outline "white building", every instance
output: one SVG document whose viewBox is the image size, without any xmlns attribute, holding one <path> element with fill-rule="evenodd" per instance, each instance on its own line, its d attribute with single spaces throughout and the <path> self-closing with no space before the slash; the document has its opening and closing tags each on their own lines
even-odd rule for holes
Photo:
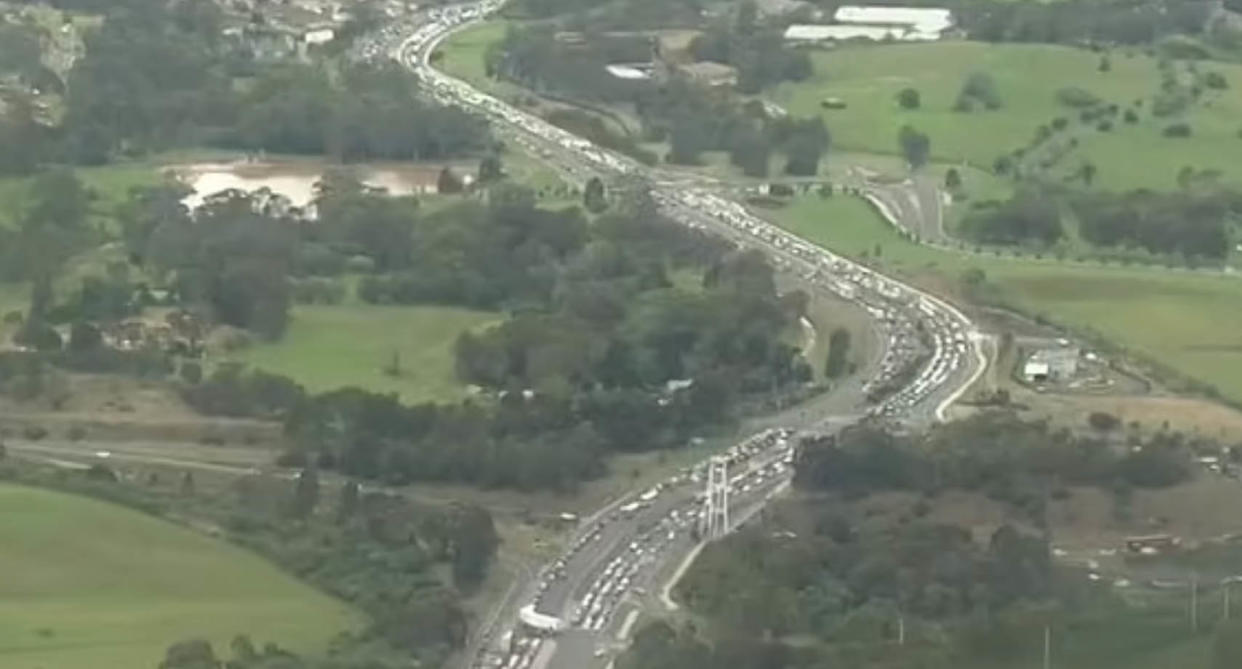
<svg viewBox="0 0 1242 669">
<path fill-rule="evenodd" d="M 838 23 L 861 25 L 890 26 L 903 28 L 910 32 L 914 32 L 939 35 L 953 26 L 951 11 L 947 9 L 934 8 L 868 6 L 858 6 L 846 5 L 838 8 L 834 15 L 834 20 Z"/>
<path fill-rule="evenodd" d="M 835 25 L 790 25 L 784 36 L 787 41 L 804 44 L 833 42 L 857 39 L 876 41 L 936 41 L 953 25 L 951 13 L 948 9 L 930 8 L 847 6 L 839 7 L 833 17 Z"/>
<path fill-rule="evenodd" d="M 846 25 L 837 24 L 831 25 L 802 25 L 796 24 L 789 26 L 784 34 L 785 41 L 805 44 L 844 41 L 858 39 L 874 41 L 902 41 L 939 39 L 920 33 L 908 33 L 902 28 L 883 26 Z"/>
<path fill-rule="evenodd" d="M 320 28 L 311 30 L 305 33 L 303 37 L 304 42 L 309 45 L 315 45 L 324 44 L 332 41 L 335 37 L 335 31 L 331 28 Z"/>
<path fill-rule="evenodd" d="M 606 70 L 614 77 L 625 80 L 646 80 L 651 78 L 650 72 L 631 65 L 619 64 L 611 64 L 606 66 Z"/>
</svg>

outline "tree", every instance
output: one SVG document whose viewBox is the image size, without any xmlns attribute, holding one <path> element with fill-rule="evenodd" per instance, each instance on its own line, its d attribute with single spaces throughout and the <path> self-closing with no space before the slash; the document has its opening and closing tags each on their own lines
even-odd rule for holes
<svg viewBox="0 0 1242 669">
<path fill-rule="evenodd" d="M 181 379 L 186 383 L 192 385 L 196 385 L 202 381 L 203 377 L 203 372 L 201 364 L 197 362 L 187 360 L 181 364 L 179 374 Z"/>
<path fill-rule="evenodd" d="M 898 104 L 904 109 L 911 110 L 918 109 L 921 105 L 921 97 L 918 90 L 910 87 L 902 89 L 897 96 Z"/>
<path fill-rule="evenodd" d="M 68 346 L 69 350 L 76 352 L 87 352 L 96 350 L 102 346 L 103 342 L 102 335 L 98 327 L 90 323 L 79 321 L 71 325 L 70 336 Z"/>
<path fill-rule="evenodd" d="M 850 332 L 842 328 L 835 328 L 829 336 L 829 348 L 824 370 L 825 377 L 832 379 L 840 378 L 848 369 L 848 357 L 851 341 Z"/>
<path fill-rule="evenodd" d="M 309 467 L 302 470 L 297 477 L 295 485 L 292 509 L 294 517 L 305 518 L 312 515 L 319 500 L 319 479 L 317 470 L 313 467 Z"/>
<path fill-rule="evenodd" d="M 595 214 L 600 214 L 608 208 L 604 184 L 598 176 L 594 176 L 585 184 L 583 196 L 584 206 L 589 212 Z"/>
<path fill-rule="evenodd" d="M 1097 173 L 1097 168 L 1092 162 L 1085 162 L 1080 169 L 1080 173 L 1084 186 L 1089 187 L 1091 186 Z"/>
<path fill-rule="evenodd" d="M 926 164 L 930 154 L 930 140 L 927 135 L 908 125 L 904 125 L 900 130 L 898 136 L 899 145 L 904 156 L 911 168 L 916 169 Z"/>
<path fill-rule="evenodd" d="M 437 192 L 441 194 L 454 194 L 462 192 L 464 188 L 463 183 L 450 167 L 446 166 L 440 172 L 437 182 Z"/>
<path fill-rule="evenodd" d="M 962 180 L 959 171 L 955 168 L 950 167 L 946 172 L 944 185 L 947 190 L 952 191 L 956 191 L 962 187 Z"/>
<path fill-rule="evenodd" d="M 454 581 L 461 587 L 472 587 L 480 583 L 484 577 L 499 541 L 491 515 L 484 508 L 473 505 L 467 505 L 457 509 L 452 540 L 453 568 Z"/>
<path fill-rule="evenodd" d="M 167 649 L 164 660 L 159 664 L 159 669 L 218 669 L 221 665 L 215 654 L 210 642 L 200 639 L 195 639 L 175 643 Z"/>
<path fill-rule="evenodd" d="M 482 159 L 479 164 L 478 170 L 477 181 L 480 184 L 487 184 L 504 178 L 503 168 L 499 156 L 491 154 Z"/>
<path fill-rule="evenodd" d="M 1121 423 L 1120 419 L 1111 413 L 1095 411 L 1089 414 L 1087 423 L 1094 429 L 1103 432 L 1109 432 L 1118 428 Z"/>
<path fill-rule="evenodd" d="M 1225 620 L 1220 623 L 1216 631 L 1212 651 L 1212 669 L 1233 669 L 1242 665 L 1242 621 L 1236 620 Z"/>
<path fill-rule="evenodd" d="M 343 522 L 351 518 L 357 511 L 359 503 L 360 493 L 360 489 L 357 482 L 350 480 L 343 484 L 340 491 L 340 499 L 337 510 L 339 522 Z"/>
</svg>

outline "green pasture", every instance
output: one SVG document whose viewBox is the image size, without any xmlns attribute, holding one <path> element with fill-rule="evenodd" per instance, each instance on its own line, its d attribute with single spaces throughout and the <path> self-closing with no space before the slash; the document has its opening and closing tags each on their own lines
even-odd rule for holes
<svg viewBox="0 0 1242 669">
<path fill-rule="evenodd" d="M 461 332 L 500 321 L 498 314 L 449 307 L 346 304 L 331 306 L 296 306 L 289 328 L 280 342 L 256 344 L 233 357 L 257 368 L 291 377 L 311 391 L 324 391 L 355 385 L 376 392 L 397 393 L 405 402 L 454 401 L 464 396 L 465 388 L 457 379 L 454 367 L 454 343 Z M 391 366 L 394 353 L 399 357 L 399 375 L 393 376 L 385 371 Z"/>
<path fill-rule="evenodd" d="M 815 243 L 858 259 L 865 253 L 874 260 L 878 246 L 879 262 L 906 276 L 930 275 L 942 283 L 956 283 L 968 268 L 981 268 L 1000 298 L 1030 313 L 1042 314 L 1059 323 L 1096 334 L 1201 381 L 1216 386 L 1225 397 L 1242 402 L 1242 279 L 1233 275 L 1149 267 L 1076 263 L 1030 257 L 998 256 L 922 246 L 902 238 L 861 200 L 840 195 L 830 198 L 809 195 L 799 198 L 786 208 L 769 214 L 770 219 Z"/>
<path fill-rule="evenodd" d="M 1223 91 L 1208 90 L 1181 115 L 1156 120 L 1150 113 L 1152 98 L 1159 92 L 1162 79 L 1156 59 L 1135 50 L 1115 50 L 1109 55 L 1111 70 L 1099 71 L 1101 55 L 1082 48 L 1031 44 L 990 44 L 958 41 L 927 44 L 852 46 L 814 53 L 815 75 L 805 82 L 781 84 L 770 97 L 796 115 L 823 115 L 838 151 L 898 153 L 897 130 L 908 123 L 929 135 L 934 159 L 950 163 L 965 162 L 988 170 L 997 156 L 1029 143 L 1038 126 L 1064 116 L 1071 124 L 1052 141 L 1079 143 L 1047 172 L 1059 178 L 1074 172 L 1085 160 L 1097 165 L 1096 187 L 1123 189 L 1142 187 L 1167 189 L 1175 187 L 1177 172 L 1184 166 L 1220 170 L 1232 178 L 1242 177 L 1242 136 L 1242 66 L 1204 62 L 1195 65 L 1200 72 L 1215 71 L 1224 75 L 1230 87 Z M 1140 122 L 1126 125 L 1120 113 L 1107 133 L 1079 121 L 1077 111 L 1058 103 L 1055 93 L 1064 87 L 1080 87 L 1121 109 L 1136 108 Z M 981 71 L 992 76 L 1004 105 L 999 110 L 959 112 L 951 110 L 967 75 Z M 921 108 L 905 111 L 895 102 L 898 91 L 910 86 L 921 92 Z M 1183 139 L 1166 138 L 1160 133 L 1168 124 L 1183 120 L 1193 127 L 1193 136 Z M 829 97 L 841 98 L 849 105 L 844 110 L 824 110 L 819 103 Z M 1180 62 L 1173 64 L 1179 80 L 1188 81 L 1190 65 Z"/>
<path fill-rule="evenodd" d="M 169 644 L 189 638 L 207 638 L 222 650 L 236 633 L 247 633 L 258 643 L 270 641 L 297 651 L 319 651 L 335 635 L 360 621 L 345 605 L 314 590 L 248 552 L 181 527 L 118 506 L 60 493 L 12 485 L 0 485 L 0 572 L 6 576 L 0 581 L 0 666 L 18 669 L 131 669 L 157 666 Z"/>
</svg>

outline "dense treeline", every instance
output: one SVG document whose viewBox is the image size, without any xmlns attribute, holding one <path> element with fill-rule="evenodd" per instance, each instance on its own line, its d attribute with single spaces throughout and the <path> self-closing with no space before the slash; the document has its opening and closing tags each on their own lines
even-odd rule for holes
<svg viewBox="0 0 1242 669">
<path fill-rule="evenodd" d="M 504 10 L 506 14 L 522 18 L 564 18 L 568 26 L 574 29 L 590 27 L 600 30 L 613 30 L 662 29 L 693 26 L 699 23 L 707 3 L 702 0 L 517 0 L 507 5 Z"/>
<path fill-rule="evenodd" d="M 1166 487 L 1190 478 L 1192 449 L 1179 435 L 1160 433 L 1131 451 L 1121 452 L 1105 441 L 1077 436 L 1068 430 L 1052 431 L 1044 421 L 1023 421 L 1004 411 L 980 414 L 915 437 L 900 437 L 875 426 L 863 425 L 842 432 L 839 436 L 804 443 L 799 452 L 794 485 L 805 490 L 846 492 L 851 494 L 898 490 L 934 493 L 950 489 L 975 490 L 1023 506 L 1039 520 L 1049 491 L 1077 484 L 1104 487 Z"/>
<path fill-rule="evenodd" d="M 155 467 L 101 464 L 80 473 L 6 460 L 0 471 L 3 480 L 50 487 L 100 498 L 193 526 L 215 528 L 212 532 L 255 552 L 303 580 L 345 602 L 366 615 L 365 624 L 333 641 L 332 659 L 300 659 L 269 645 L 258 651 L 246 636 L 255 630 L 239 629 L 232 647 L 236 668 L 332 667 L 336 669 L 392 669 L 411 665 L 438 666 L 465 644 L 470 618 L 460 599 L 477 588 L 486 575 L 500 542 L 490 512 L 476 505 L 429 505 L 387 492 L 361 489 L 357 482 L 324 480 L 315 469 L 304 469 L 293 481 L 262 472 L 221 482 L 196 480 L 194 472 Z M 161 667 L 207 669 L 218 664 L 193 664 L 189 659 L 204 659 L 202 642 L 174 644 Z"/>
<path fill-rule="evenodd" d="M 185 391 L 187 400 L 205 414 L 280 416 L 297 448 L 290 461 L 315 463 L 353 475 L 399 483 L 421 480 L 465 481 L 481 485 L 565 489 L 602 472 L 607 453 L 675 447 L 711 426 L 729 421 L 736 399 L 766 395 L 810 380 L 810 368 L 781 337 L 801 314 L 806 302 L 797 294 L 778 296 L 771 268 L 758 253 L 735 253 L 722 242 L 660 219 L 651 201 L 641 194 L 587 225 L 579 212 L 538 210 L 528 190 L 494 187 L 486 204 L 466 203 L 425 218 L 388 208 L 382 198 L 352 189 L 336 178 L 321 201 L 324 220 L 310 234 L 321 253 L 368 253 L 375 271 L 359 284 L 359 296 L 377 302 L 465 304 L 513 309 L 513 317 L 488 331 L 462 334 L 455 349 L 458 375 L 495 398 L 453 406 L 402 406 L 395 398 L 352 389 L 310 397 L 286 378 L 225 366 Z M 671 273 L 704 276 L 700 285 L 678 287 Z M 395 253 L 400 241 L 410 253 Z"/>
<path fill-rule="evenodd" d="M 1063 221 L 1068 215 L 1075 221 L 1079 238 L 1098 248 L 1137 253 L 1145 257 L 1173 257 L 1189 262 L 1205 261 L 1220 262 L 1229 254 L 1237 224 L 1242 218 L 1242 195 L 1237 190 L 1210 183 L 1188 183 L 1182 190 L 1164 193 L 1142 190 L 1121 193 L 1101 192 L 1087 193 L 1034 187 L 1020 188 L 1009 201 L 976 203 L 962 222 L 960 232 L 970 240 L 986 244 L 1031 245 L 1040 248 L 1051 247 L 1067 237 Z"/>
<path fill-rule="evenodd" d="M 829 133 L 818 115 L 807 119 L 771 118 L 759 102 L 742 107 L 733 98 L 692 83 L 690 79 L 674 73 L 668 82 L 617 79 L 605 71 L 606 64 L 650 60 L 653 48 L 646 37 L 585 32 L 581 41 L 560 39 L 557 25 L 541 24 L 528 27 L 511 26 L 503 40 L 491 46 L 484 60 L 489 75 L 510 79 L 539 92 L 601 102 L 632 104 L 641 125 L 643 141 L 668 142 L 667 163 L 699 165 L 704 151 L 724 151 L 749 176 L 767 176 L 772 153 L 786 154 L 785 173 L 813 176 L 830 143 Z M 811 75 L 810 58 L 803 52 L 790 50 L 784 45 L 778 25 L 758 22 L 753 4 L 746 4 L 735 16 L 724 17 L 693 42 L 691 49 L 699 59 L 731 63 L 739 69 L 739 89 L 747 93 L 787 79 L 799 80 Z M 632 139 L 612 136 L 598 120 L 593 128 L 584 113 L 575 113 L 571 124 L 557 124 L 646 162 L 652 161 Z"/>
<path fill-rule="evenodd" d="M 105 16 L 102 25 L 85 33 L 85 54 L 67 75 L 63 125 L 49 132 L 23 132 L 31 124 L 20 113 L 0 127 L 0 171 L 28 172 L 40 163 L 102 164 L 115 157 L 184 146 L 209 145 L 276 152 L 326 154 L 342 160 L 435 158 L 475 151 L 491 142 L 484 122 L 459 110 L 436 106 L 417 99 L 415 81 L 394 64 L 378 67 L 353 65 L 336 77 L 319 67 L 307 65 L 276 66 L 254 77 L 253 57 L 220 38 L 222 14 L 214 3 L 191 1 L 133 0 L 94 8 Z"/>
<path fill-rule="evenodd" d="M 1051 626 L 1056 652 L 1069 664 L 1096 662 L 1104 650 L 1111 660 L 1150 656 L 1150 634 L 1171 645 L 1199 634 L 1186 628 L 1184 600 L 1132 608 L 1114 595 L 1112 583 L 1092 584 L 1096 577 L 1054 563 L 1044 514 L 987 527 L 986 535 L 943 519 L 953 514 L 952 506 L 936 508 L 939 493 L 951 488 L 974 490 L 1032 508 L 1031 499 L 1055 497 L 1063 485 L 1162 486 L 1182 481 L 1190 472 L 1189 446 L 1175 436 L 1161 435 L 1127 449 L 1090 441 L 1003 413 L 986 413 L 917 435 L 894 435 L 874 425 L 854 426 L 837 436 L 802 442 L 797 460 L 794 497 L 770 505 L 759 518 L 725 539 L 709 544 L 675 590 L 696 621 L 679 629 L 661 621 L 641 630 L 617 666 L 623 669 L 704 669 L 725 663 L 743 669 L 816 669 L 839 666 L 873 669 L 1017 665 L 1039 661 L 1045 626 Z M 1097 643 L 1104 628 L 1112 634 L 1104 647 Z M 1218 648 L 1220 658 L 1236 657 L 1230 648 Z M 1218 639 L 1226 639 L 1231 629 L 1220 629 Z"/>
<path fill-rule="evenodd" d="M 812 63 L 806 51 L 794 49 L 786 44 L 783 36 L 784 22 L 761 22 L 754 0 L 744 0 L 737 8 L 735 15 L 723 17 L 710 25 L 691 44 L 690 51 L 697 60 L 727 63 L 738 68 L 738 90 L 745 94 L 755 94 L 765 87 L 785 81 L 803 81 L 812 75 Z"/>
<path fill-rule="evenodd" d="M 1164 193 L 1136 191 L 1120 195 L 1085 194 L 1076 199 L 1075 206 L 1080 236 L 1097 246 L 1141 248 L 1153 254 L 1174 254 L 1189 259 L 1201 258 L 1216 261 L 1224 260 L 1230 252 L 1232 234 L 1238 221 L 1242 220 L 1242 192 L 1214 189 L 1205 192 L 1193 190 Z"/>
<path fill-rule="evenodd" d="M 1060 3 L 1010 3 L 991 0 L 964 0 L 949 3 L 959 24 L 971 39 L 988 41 L 1144 44 L 1173 33 L 1199 33 L 1204 30 L 1212 11 L 1212 3 L 1195 0 L 1082 0 Z M 945 3 L 915 3 L 941 6 Z"/>
</svg>

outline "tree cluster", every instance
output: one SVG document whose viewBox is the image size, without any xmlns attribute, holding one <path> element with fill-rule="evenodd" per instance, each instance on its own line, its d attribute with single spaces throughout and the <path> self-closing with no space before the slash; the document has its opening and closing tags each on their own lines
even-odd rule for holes
<svg viewBox="0 0 1242 669">
<path fill-rule="evenodd" d="M 1034 42 L 1076 44 L 1110 43 L 1129 44 L 1149 44 L 1164 36 L 1179 33 L 1199 34 L 1206 28 L 1212 10 L 1210 4 L 1192 0 L 1086 0 L 1064 3 L 1048 3 L 1038 4 L 998 2 L 994 0 L 963 0 L 949 4 L 957 21 L 971 39 L 987 41 Z"/>
<path fill-rule="evenodd" d="M 1205 189 L 1192 189 L 1163 193 L 1142 190 L 1119 194 L 1105 193 L 1084 194 L 1074 199 L 1074 210 L 1079 222 L 1079 235 L 1096 246 L 1138 248 L 1155 255 L 1170 255 L 1193 260 L 1222 261 L 1230 253 L 1231 233 L 1238 220 L 1242 219 L 1242 192 L 1213 187 Z"/>
<path fill-rule="evenodd" d="M 64 118 L 61 127 L 45 132 L 29 122 L 29 113 L 17 110 L 0 127 L 0 172 L 28 172 L 45 163 L 102 164 L 114 158 L 182 146 L 209 145 L 250 150 L 331 155 L 342 160 L 436 158 L 476 151 L 490 142 L 485 123 L 459 110 L 429 104 L 416 97 L 416 81 L 397 66 L 351 66 L 336 74 L 310 65 L 276 66 L 255 75 L 251 55 L 240 53 L 220 36 L 220 11 L 212 2 L 129 0 L 95 8 L 105 16 L 101 25 L 85 33 L 85 54 L 67 74 Z M 0 39 L 6 45 L 0 59 L 26 58 L 20 44 Z"/>
<path fill-rule="evenodd" d="M 1176 434 L 1157 434 L 1131 452 L 1119 453 L 1104 440 L 1076 436 L 1067 430 L 1052 431 L 1045 422 L 1025 422 L 1004 411 L 993 411 L 943 426 L 919 437 L 901 437 L 874 426 L 859 426 L 825 439 L 804 442 L 798 454 L 795 486 L 809 490 L 863 493 L 891 490 L 936 491 L 952 489 L 979 491 L 1026 508 L 1039 518 L 1050 490 L 1059 486 L 1082 485 L 1111 488 L 1119 483 L 1135 487 L 1165 487 L 1187 480 L 1191 475 L 1192 447 Z"/>
<path fill-rule="evenodd" d="M 741 3 L 733 16 L 726 16 L 714 22 L 691 43 L 690 51 L 697 60 L 731 64 L 738 69 L 738 90 L 745 94 L 755 94 L 767 87 L 786 81 L 803 81 L 813 74 L 811 59 L 806 52 L 790 47 L 783 38 L 784 22 L 767 22 L 760 20 L 754 0 L 746 0 Z"/>
</svg>

